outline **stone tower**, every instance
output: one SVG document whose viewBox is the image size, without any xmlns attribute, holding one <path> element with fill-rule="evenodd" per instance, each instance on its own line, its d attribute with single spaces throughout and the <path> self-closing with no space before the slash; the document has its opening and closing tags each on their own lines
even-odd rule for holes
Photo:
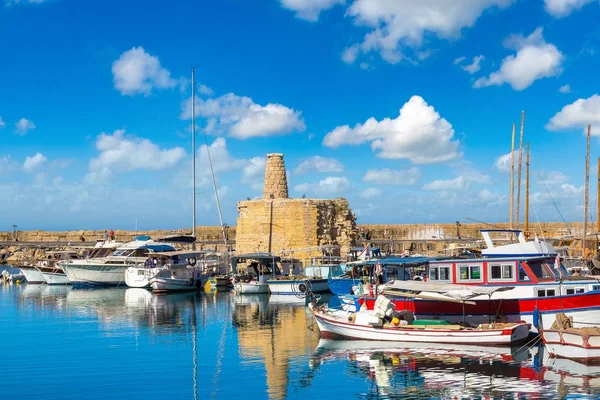
<svg viewBox="0 0 600 400">
<path fill-rule="evenodd" d="M 286 171 L 282 153 L 272 153 L 267 155 L 267 158 L 265 176 L 263 195 L 265 199 L 288 199 L 288 189 Z"/>
</svg>

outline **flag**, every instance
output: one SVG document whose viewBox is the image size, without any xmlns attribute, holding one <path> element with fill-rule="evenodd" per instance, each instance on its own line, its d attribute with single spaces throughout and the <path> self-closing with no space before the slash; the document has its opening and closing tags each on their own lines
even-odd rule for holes
<svg viewBox="0 0 600 400">
<path fill-rule="evenodd" d="M 381 263 L 380 265 L 379 259 L 376 265 L 376 275 L 379 276 L 381 274 L 382 270 Z"/>
</svg>

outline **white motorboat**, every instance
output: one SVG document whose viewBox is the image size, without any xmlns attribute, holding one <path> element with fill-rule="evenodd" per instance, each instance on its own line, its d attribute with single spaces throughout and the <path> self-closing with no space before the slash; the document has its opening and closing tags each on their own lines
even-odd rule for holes
<svg viewBox="0 0 600 400">
<path fill-rule="evenodd" d="M 237 255 L 232 258 L 232 266 L 237 272 L 237 264 L 251 262 L 246 265 L 246 270 L 244 274 L 234 276 L 233 281 L 233 285 L 237 294 L 254 294 L 269 293 L 269 287 L 268 280 L 281 275 L 280 271 L 277 265 L 281 258 L 268 253 L 250 253 L 252 254 Z"/>
<path fill-rule="evenodd" d="M 328 276 L 330 266 L 326 265 L 315 265 L 305 267 L 301 274 L 297 276 L 282 276 L 268 280 L 269 290 L 272 294 L 302 296 L 308 293 L 321 293 L 329 291 Z"/>
<path fill-rule="evenodd" d="M 45 282 L 51 285 L 64 285 L 71 284 L 62 268 L 58 266 L 58 263 L 69 260 L 79 259 L 80 257 L 78 253 L 74 251 L 53 251 L 46 254 L 47 259 L 37 262 L 35 268 L 43 275 Z"/>
<path fill-rule="evenodd" d="M 33 266 L 29 265 L 24 265 L 19 268 L 27 281 L 27 283 L 32 285 L 37 284 L 42 284 L 46 283 L 46 280 L 41 271 L 40 271 Z"/>
<path fill-rule="evenodd" d="M 266 280 L 262 282 L 253 280 L 246 282 L 238 282 L 234 283 L 234 290 L 239 294 L 264 294 L 269 293 L 269 286 Z"/>
<path fill-rule="evenodd" d="M 150 253 L 174 251 L 177 249 L 172 245 L 153 240 L 148 236 L 137 236 L 134 240 L 119 247 L 110 255 L 105 257 L 67 261 L 58 264 L 65 272 L 69 281 L 75 285 L 96 286 L 117 286 L 125 283 L 125 272 L 130 266 L 134 266 L 145 263 Z"/>
<path fill-rule="evenodd" d="M 552 358 L 562 358 L 571 359 L 587 365 L 600 365 L 600 327 L 596 326 L 591 326 L 583 328 L 572 328 L 573 322 L 563 312 L 556 315 L 556 324 L 558 327 L 553 326 L 552 329 L 544 329 L 540 330 L 543 342 Z"/>
<path fill-rule="evenodd" d="M 197 257 L 201 255 L 201 252 L 187 251 L 177 251 L 170 253 L 156 253 L 151 256 L 152 259 L 157 260 L 158 264 L 158 271 L 149 279 L 149 283 L 153 291 L 161 292 L 168 291 L 176 291 L 197 290 L 203 288 L 203 283 L 202 279 L 203 275 L 200 269 L 196 267 L 197 263 Z"/>
<path fill-rule="evenodd" d="M 506 345 L 511 345 L 525 341 L 529 334 L 529 324 L 523 323 L 482 324 L 475 328 L 465 327 L 438 320 L 415 320 L 411 311 L 403 311 L 400 317 L 393 317 L 389 323 L 386 319 L 392 317 L 394 310 L 390 300 L 379 295 L 374 310 L 362 309 L 354 313 L 349 313 L 343 310 L 335 310 L 323 305 L 309 304 L 309 309 L 313 314 L 320 330 L 322 338 L 329 339 L 337 338 L 388 341 L 455 344 Z"/>
</svg>

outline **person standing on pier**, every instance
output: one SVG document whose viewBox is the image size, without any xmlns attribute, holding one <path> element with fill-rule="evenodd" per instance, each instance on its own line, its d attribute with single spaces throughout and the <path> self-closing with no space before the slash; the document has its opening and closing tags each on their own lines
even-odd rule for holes
<svg viewBox="0 0 600 400">
<path fill-rule="evenodd" d="M 115 238 L 115 234 L 114 230 L 111 229 L 110 234 L 110 240 L 114 242 Z"/>
<path fill-rule="evenodd" d="M 105 230 L 104 233 L 103 238 L 105 243 L 106 242 L 108 241 L 108 231 Z"/>
</svg>

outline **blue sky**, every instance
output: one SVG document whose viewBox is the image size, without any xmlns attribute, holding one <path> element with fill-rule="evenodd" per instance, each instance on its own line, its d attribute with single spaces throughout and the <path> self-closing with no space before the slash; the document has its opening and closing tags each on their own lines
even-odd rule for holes
<svg viewBox="0 0 600 400">
<path fill-rule="evenodd" d="M 284 152 L 292 197 L 347 197 L 360 223 L 418 223 L 466 221 L 466 217 L 491 222 L 508 220 L 509 181 L 505 160 L 510 157 L 511 123 L 517 123 L 517 143 L 521 110 L 525 110 L 524 140 L 531 145 L 531 221 L 559 221 L 552 199 L 568 221 L 582 221 L 586 137 L 583 128 L 592 123 L 590 206 L 595 220 L 598 141 L 600 134 L 600 58 L 599 2 L 595 0 L 468 0 L 449 6 L 447 1 L 369 0 L 222 0 L 218 2 L 176 0 L 168 4 L 152 1 L 3 0 L 0 10 L 0 227 L 9 231 L 14 223 L 23 229 L 134 229 L 137 220 L 139 229 L 189 227 L 191 219 L 191 64 L 196 67 L 198 146 L 198 225 L 217 225 L 218 219 L 206 158 L 205 137 L 211 149 L 225 222 L 234 226 L 239 200 L 261 196 L 266 153 Z"/>
</svg>

